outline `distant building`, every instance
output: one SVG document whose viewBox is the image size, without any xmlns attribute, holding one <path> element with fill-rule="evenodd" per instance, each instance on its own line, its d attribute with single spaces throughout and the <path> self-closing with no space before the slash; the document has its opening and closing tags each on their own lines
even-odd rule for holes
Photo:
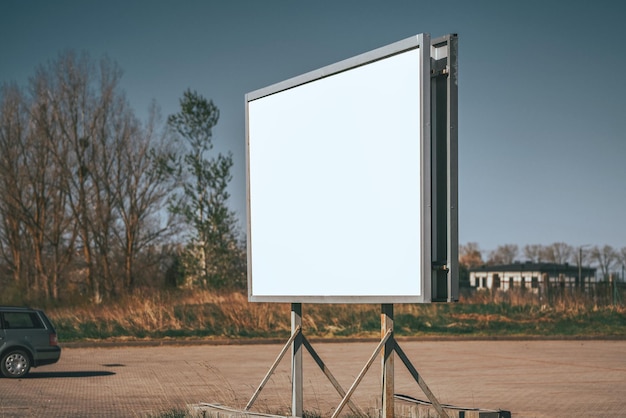
<svg viewBox="0 0 626 418">
<path fill-rule="evenodd" d="M 565 264 L 547 263 L 520 262 L 511 264 L 482 266 L 477 268 L 470 269 L 470 286 L 477 289 L 507 290 L 514 289 L 526 289 L 538 294 L 541 289 L 560 287 L 565 288 L 587 288 L 589 283 L 595 283 L 595 268 Z"/>
</svg>

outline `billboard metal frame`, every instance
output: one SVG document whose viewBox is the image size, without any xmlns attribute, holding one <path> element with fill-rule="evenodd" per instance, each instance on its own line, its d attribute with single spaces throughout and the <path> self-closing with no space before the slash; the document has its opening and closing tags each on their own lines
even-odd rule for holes
<svg viewBox="0 0 626 418">
<path fill-rule="evenodd" d="M 458 37 L 455 33 L 431 40 L 431 134 L 432 188 L 431 192 L 432 204 L 431 210 L 432 264 L 432 301 L 448 302 L 457 301 L 459 297 L 458 266 Z"/>
<path fill-rule="evenodd" d="M 431 41 L 429 34 L 420 34 L 246 94 L 246 147 L 248 278 L 248 299 L 253 302 L 326 303 L 426 303 L 434 301 L 453 301 L 458 299 L 458 270 L 457 266 L 458 246 L 457 171 L 457 57 L 458 43 L 456 35 L 448 35 Z M 419 294 L 405 295 L 301 295 L 283 294 L 271 295 L 254 293 L 253 258 L 250 187 L 250 102 L 397 55 L 415 49 L 419 50 L 420 62 L 420 145 L 421 244 L 420 283 Z M 381 283 L 391 278 L 379 277 Z"/>
</svg>

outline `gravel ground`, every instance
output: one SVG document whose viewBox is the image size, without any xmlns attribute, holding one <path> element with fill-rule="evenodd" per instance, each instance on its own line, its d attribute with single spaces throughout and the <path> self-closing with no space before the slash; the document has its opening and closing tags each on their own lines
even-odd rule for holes
<svg viewBox="0 0 626 418">
<path fill-rule="evenodd" d="M 0 379 L 0 417 L 156 417 L 163 413 L 201 402 L 217 403 L 241 409 L 245 406 L 282 348 L 282 344 L 248 344 L 244 345 L 179 345 L 64 348 L 60 363 L 35 369 L 25 379 Z M 440 402 L 465 407 L 509 410 L 514 417 L 626 417 L 626 341 L 571 340 L 567 341 L 480 341 L 446 340 L 442 341 L 399 341 L 401 346 Z M 376 342 L 317 342 L 312 344 L 345 390 L 349 388 L 376 346 Z M 304 409 L 327 416 L 339 404 L 340 398 L 306 352 L 304 358 Z M 288 412 L 290 404 L 290 374 L 287 354 L 252 408 L 262 412 Z M 376 408 L 380 394 L 380 360 L 372 366 L 352 398 L 363 409 Z M 395 393 L 426 399 L 400 361 L 396 359 Z"/>
</svg>

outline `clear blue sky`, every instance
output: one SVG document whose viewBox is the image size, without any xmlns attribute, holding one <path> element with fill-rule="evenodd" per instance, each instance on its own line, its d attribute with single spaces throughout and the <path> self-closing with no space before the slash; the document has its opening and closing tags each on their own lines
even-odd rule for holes
<svg viewBox="0 0 626 418">
<path fill-rule="evenodd" d="M 164 116 L 176 112 L 183 90 L 190 88 L 213 100 L 222 112 L 215 138 L 220 150 L 231 149 L 235 156 L 232 205 L 245 219 L 244 93 L 425 31 L 435 37 L 451 33 L 459 33 L 459 179 L 460 243 L 476 242 L 487 252 L 502 244 L 549 244 L 560 241 L 576 246 L 586 244 L 626 247 L 626 93 L 624 25 L 626 2 L 620 1 L 384 1 L 196 1 L 0 1 L 0 82 L 12 80 L 24 85 L 36 66 L 56 57 L 62 50 L 88 51 L 95 60 L 106 54 L 124 70 L 122 86 L 138 115 L 143 118 L 152 98 L 161 106 Z"/>
</svg>

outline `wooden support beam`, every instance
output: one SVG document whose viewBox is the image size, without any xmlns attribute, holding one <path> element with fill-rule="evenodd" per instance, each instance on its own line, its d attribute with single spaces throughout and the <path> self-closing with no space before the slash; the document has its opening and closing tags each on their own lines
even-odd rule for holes
<svg viewBox="0 0 626 418">
<path fill-rule="evenodd" d="M 331 418 L 337 418 L 341 412 L 360 383 L 364 376 L 371 366 L 383 347 L 392 335 L 390 330 L 379 343 L 371 356 L 366 364 L 363 368 L 346 394 L 342 400 L 333 414 Z"/>
<path fill-rule="evenodd" d="M 331 372 L 330 370 L 317 353 L 304 335 L 302 335 L 304 347 L 307 349 L 318 366 L 328 379 L 338 393 L 342 399 L 346 396 L 346 392 L 339 383 Z M 350 400 L 348 400 L 348 406 L 355 415 L 360 416 L 366 416 L 366 414 L 355 404 Z"/>
<path fill-rule="evenodd" d="M 244 411 L 249 411 L 252 406 L 263 388 L 267 383 L 271 377 L 276 368 L 286 353 L 291 346 L 296 337 L 300 334 L 301 328 L 297 327 L 285 345 L 272 365 L 259 386 L 244 409 Z"/>
</svg>

